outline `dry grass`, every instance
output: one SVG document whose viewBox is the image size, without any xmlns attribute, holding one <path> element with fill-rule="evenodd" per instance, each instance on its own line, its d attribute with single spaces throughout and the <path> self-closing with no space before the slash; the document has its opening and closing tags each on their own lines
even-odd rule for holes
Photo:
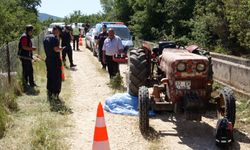
<svg viewBox="0 0 250 150">
<path fill-rule="evenodd" d="M 38 62 L 34 64 L 34 70 L 36 83 L 40 86 L 34 90 L 39 93 L 24 94 L 16 99 L 20 110 L 18 112 L 14 112 L 9 116 L 13 120 L 8 129 L 7 130 L 5 137 L 0 140 L 0 149 L 8 150 L 21 149 L 35 149 L 48 150 L 67 149 L 70 147 L 65 143 L 65 138 L 69 132 L 71 125 L 69 122 L 69 115 L 62 115 L 56 112 L 51 112 L 49 104 L 47 100 L 46 87 L 46 70 L 44 62 Z M 68 79 L 62 84 L 62 93 L 61 95 L 65 101 L 66 106 L 71 93 L 71 84 L 70 77 L 67 75 Z M 66 74 L 70 74 L 67 71 L 66 69 Z"/>
<path fill-rule="evenodd" d="M 0 138 L 2 138 L 4 136 L 6 129 L 11 122 L 11 117 L 9 117 L 9 115 L 11 112 L 15 112 L 18 110 L 18 106 L 16 101 L 17 95 L 20 95 L 21 91 L 20 87 L 20 83 L 19 85 L 16 81 L 11 83 L 13 84 L 10 87 L 6 82 L 7 87 L 4 88 L 6 89 L 1 89 L 0 94 Z"/>
<path fill-rule="evenodd" d="M 236 95 L 237 99 L 236 104 L 236 128 L 240 128 L 239 129 L 244 131 L 248 133 L 250 133 L 250 98 L 248 97 L 247 97 Z"/>
</svg>

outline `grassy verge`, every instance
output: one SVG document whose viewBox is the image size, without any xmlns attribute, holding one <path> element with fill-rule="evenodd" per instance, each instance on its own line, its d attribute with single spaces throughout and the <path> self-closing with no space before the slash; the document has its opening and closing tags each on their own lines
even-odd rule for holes
<svg viewBox="0 0 250 150">
<path fill-rule="evenodd" d="M 250 98 L 242 96 L 237 95 L 236 110 L 236 120 L 237 118 L 236 128 L 238 128 L 248 133 L 250 133 Z"/>
<path fill-rule="evenodd" d="M 18 82 L 19 80 L 12 82 L 12 86 L 9 86 L 6 82 L 7 87 L 4 88 L 6 89 L 1 89 L 0 94 L 0 138 L 2 138 L 4 136 L 6 129 L 11 123 L 11 118 L 9 115 L 12 113 L 10 112 L 15 112 L 18 110 L 18 106 L 16 101 L 17 95 L 18 97 L 21 93 L 21 90 L 19 82 Z"/>
<path fill-rule="evenodd" d="M 10 149 L 8 150 L 17 149 L 35 149 L 42 150 L 46 149 L 48 150 L 63 149 L 67 149 L 70 147 L 65 143 L 65 138 L 69 132 L 71 125 L 69 121 L 69 115 L 62 115 L 56 112 L 51 112 L 50 109 L 49 102 L 47 101 L 46 80 L 46 71 L 45 64 L 42 60 L 41 62 L 37 62 L 33 64 L 34 70 L 36 83 L 40 86 L 35 89 L 35 93 L 24 94 L 16 99 L 19 107 L 19 111 L 11 114 L 12 124 L 7 130 L 5 137 L 0 140 L 0 149 Z M 69 102 L 71 91 L 71 84 L 70 77 L 66 76 L 68 79 L 63 83 L 62 88 L 61 96 L 67 105 Z M 66 69 L 66 74 L 69 74 Z"/>
</svg>

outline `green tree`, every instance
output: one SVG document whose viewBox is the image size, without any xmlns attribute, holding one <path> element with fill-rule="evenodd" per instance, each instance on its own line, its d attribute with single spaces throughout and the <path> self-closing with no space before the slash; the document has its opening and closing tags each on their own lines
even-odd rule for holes
<svg viewBox="0 0 250 150">
<path fill-rule="evenodd" d="M 250 1 L 248 0 L 227 0 L 225 4 L 225 15 L 229 25 L 228 24 L 230 35 L 230 37 L 229 37 L 234 43 L 235 44 L 239 44 L 239 45 L 248 49 L 250 48 Z"/>
<path fill-rule="evenodd" d="M 31 0 L 24 4 L 22 0 L 0 0 L 0 25 L 1 23 L 0 30 L 0 45 L 5 44 L 3 43 L 9 42 L 15 40 L 20 37 L 20 36 L 24 30 L 24 29 L 27 24 L 31 24 L 35 26 L 35 31 L 38 32 L 40 31 L 40 25 L 38 25 L 37 16 L 36 10 L 35 12 L 36 7 L 40 5 L 40 0 Z"/>
</svg>

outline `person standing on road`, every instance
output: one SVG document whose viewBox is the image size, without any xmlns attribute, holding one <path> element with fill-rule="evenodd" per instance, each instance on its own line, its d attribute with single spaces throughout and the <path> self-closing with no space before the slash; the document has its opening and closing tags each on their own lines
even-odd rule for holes
<svg viewBox="0 0 250 150">
<path fill-rule="evenodd" d="M 27 25 L 26 28 L 26 32 L 22 34 L 22 35 L 19 42 L 19 46 L 18 55 L 21 61 L 22 65 L 23 72 L 22 73 L 23 83 L 23 87 L 26 88 L 27 88 L 29 82 L 29 86 L 32 87 L 37 86 L 34 81 L 33 68 L 32 64 L 33 56 L 33 51 L 34 51 L 37 49 L 32 47 L 32 43 L 31 39 L 33 34 L 33 26 L 31 25 Z"/>
<path fill-rule="evenodd" d="M 124 48 L 121 41 L 120 37 L 117 36 L 112 28 L 111 27 L 108 31 L 108 38 L 105 39 L 102 50 L 103 50 L 103 63 L 107 65 L 110 78 L 110 79 L 119 74 L 119 64 L 117 62 L 113 61 L 113 55 L 117 54 L 122 52 Z"/>
<path fill-rule="evenodd" d="M 74 37 L 73 42 L 73 50 L 79 50 L 80 50 L 79 47 L 79 42 L 80 28 L 79 28 L 77 23 L 75 23 L 75 27 L 73 29 L 73 39 Z M 75 49 L 75 45 L 76 45 L 76 49 Z"/>
<path fill-rule="evenodd" d="M 85 35 L 86 37 L 86 33 L 89 31 L 90 25 L 88 22 L 84 25 L 84 29 Z"/>
<path fill-rule="evenodd" d="M 61 64 L 60 52 L 64 49 L 59 47 L 59 38 L 62 31 L 61 27 L 57 26 L 55 26 L 52 31 L 52 34 L 47 35 L 44 40 L 44 47 L 46 55 L 46 61 L 45 59 L 47 70 L 47 88 L 48 100 L 51 102 L 58 101 L 56 102 L 60 101 L 59 96 L 59 95 L 61 91 L 61 84 L 62 80 L 61 75 L 62 71 L 61 70 L 62 62 Z"/>
<path fill-rule="evenodd" d="M 62 36 L 62 41 L 61 46 L 64 47 L 65 47 L 62 52 L 62 59 L 65 66 L 66 64 L 66 54 L 67 54 L 69 59 L 70 65 L 70 67 L 74 67 L 77 65 L 73 64 L 72 48 L 70 44 L 71 40 L 71 37 L 70 26 L 66 26 L 64 31 L 62 33 L 61 38 Z"/>
<path fill-rule="evenodd" d="M 107 26 L 105 25 L 102 26 L 102 31 L 97 37 L 98 54 L 99 61 L 101 62 L 103 70 L 104 69 L 106 69 L 106 64 L 104 64 L 102 58 L 103 60 L 103 50 L 102 50 L 105 39 L 108 37 L 107 28 Z"/>
</svg>

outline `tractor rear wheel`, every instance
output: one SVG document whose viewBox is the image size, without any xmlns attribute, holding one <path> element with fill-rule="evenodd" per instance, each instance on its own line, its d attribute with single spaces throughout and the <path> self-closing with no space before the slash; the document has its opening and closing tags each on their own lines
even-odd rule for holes
<svg viewBox="0 0 250 150">
<path fill-rule="evenodd" d="M 235 118 L 236 108 L 235 100 L 236 100 L 234 95 L 233 90 L 227 87 L 224 87 L 220 92 L 220 98 L 217 103 L 218 108 L 217 113 L 218 111 L 218 116 L 220 117 L 222 116 L 228 119 L 232 124 L 234 127 L 235 122 Z"/>
<path fill-rule="evenodd" d="M 148 60 L 148 56 L 146 52 L 146 50 L 140 49 L 133 49 L 130 51 L 129 58 L 129 65 L 128 84 L 128 91 L 130 95 L 136 96 L 138 95 L 138 91 L 140 86 L 146 85 L 147 78 L 149 77 L 150 73 L 150 63 Z"/>
<path fill-rule="evenodd" d="M 139 127 L 142 134 L 147 135 L 149 130 L 149 118 L 148 114 L 149 102 L 149 92 L 147 87 L 143 86 L 141 88 L 140 86 L 139 93 Z"/>
</svg>

